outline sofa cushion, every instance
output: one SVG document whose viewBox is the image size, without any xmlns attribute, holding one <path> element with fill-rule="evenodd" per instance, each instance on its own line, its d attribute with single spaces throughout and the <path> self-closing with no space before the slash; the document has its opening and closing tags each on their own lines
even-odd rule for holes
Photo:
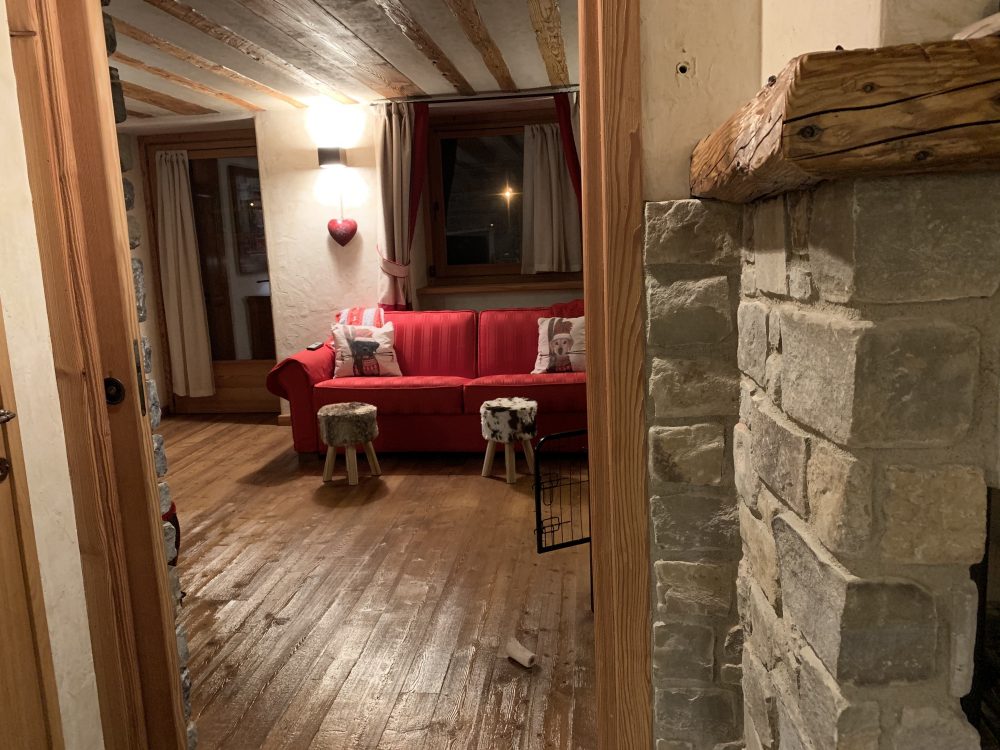
<svg viewBox="0 0 1000 750">
<path fill-rule="evenodd" d="M 538 333 L 538 319 L 551 316 L 550 308 L 520 308 L 512 309 L 483 310 L 479 317 L 479 332 L 478 373 L 480 377 L 511 374 L 529 374 L 534 367 L 537 354 Z"/>
<path fill-rule="evenodd" d="M 518 374 L 494 375 L 477 378 L 466 383 L 464 399 L 466 413 L 478 413 L 481 404 L 485 401 L 497 398 L 519 396 L 537 401 L 540 417 L 546 413 L 586 412 L 586 372 L 572 373 Z"/>
<path fill-rule="evenodd" d="M 403 376 L 374 378 L 360 377 L 346 377 L 327 380 L 316 384 L 313 393 L 314 411 L 327 404 L 355 401 L 371 404 L 377 407 L 379 413 L 400 415 L 461 414 L 463 403 L 463 386 L 469 381 L 465 378 L 450 376 Z"/>
<path fill-rule="evenodd" d="M 427 376 L 438 375 L 468 378 L 476 377 L 476 349 L 477 343 L 476 314 L 472 311 L 431 311 L 425 312 L 403 311 L 386 311 L 385 320 L 395 325 L 395 349 L 403 376 Z"/>
</svg>

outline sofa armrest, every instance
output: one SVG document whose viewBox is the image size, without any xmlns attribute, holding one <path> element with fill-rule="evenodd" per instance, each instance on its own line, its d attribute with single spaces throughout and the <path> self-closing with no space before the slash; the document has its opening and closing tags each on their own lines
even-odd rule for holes
<svg viewBox="0 0 1000 750">
<path fill-rule="evenodd" d="M 291 423 L 295 450 L 303 453 L 321 450 L 313 400 L 313 386 L 334 376 L 335 354 L 327 342 L 321 347 L 315 350 L 303 350 L 281 361 L 267 374 L 266 385 L 269 392 L 289 401 Z"/>
</svg>

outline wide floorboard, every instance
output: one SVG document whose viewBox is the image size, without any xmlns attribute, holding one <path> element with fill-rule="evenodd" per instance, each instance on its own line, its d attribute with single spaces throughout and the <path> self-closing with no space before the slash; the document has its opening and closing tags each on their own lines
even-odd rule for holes
<svg viewBox="0 0 1000 750">
<path fill-rule="evenodd" d="M 362 455 L 359 486 L 347 486 L 342 456 L 334 483 L 322 484 L 322 462 L 312 457 L 302 460 L 290 449 L 290 429 L 273 425 L 274 417 L 175 417 L 164 421 L 170 481 L 182 524 L 181 578 L 186 597 L 181 620 L 189 633 L 193 712 L 203 750 L 222 748 L 404 749 L 408 750 L 595 748 L 593 637 L 587 546 L 538 555 L 534 550 L 532 485 L 526 476 L 510 486 L 501 479 L 480 478 L 481 456 L 381 456 L 383 478 L 370 478 Z M 538 654 L 538 665 L 529 672 L 506 659 L 502 647 L 512 635 Z"/>
</svg>

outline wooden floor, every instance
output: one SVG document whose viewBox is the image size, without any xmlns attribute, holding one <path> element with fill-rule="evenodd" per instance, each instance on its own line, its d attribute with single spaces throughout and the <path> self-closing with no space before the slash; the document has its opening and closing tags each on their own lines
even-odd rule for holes
<svg viewBox="0 0 1000 750">
<path fill-rule="evenodd" d="M 532 485 L 526 476 L 513 486 L 480 477 L 481 456 L 382 456 L 383 478 L 370 478 L 362 456 L 360 484 L 352 489 L 340 475 L 324 487 L 318 458 L 299 459 L 291 450 L 289 428 L 275 426 L 273 417 L 175 417 L 164 422 L 170 481 L 182 525 L 181 577 L 186 596 L 182 620 L 189 632 L 193 709 L 202 748 L 426 749 L 594 748 L 595 743 L 593 633 L 586 545 L 539 556 L 534 550 Z M 538 653 L 538 665 L 530 672 L 505 659 L 501 649 L 512 634 Z"/>
</svg>

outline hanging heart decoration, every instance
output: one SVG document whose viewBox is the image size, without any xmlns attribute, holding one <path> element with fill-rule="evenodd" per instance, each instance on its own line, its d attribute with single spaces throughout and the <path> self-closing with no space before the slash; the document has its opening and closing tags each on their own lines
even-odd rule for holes
<svg viewBox="0 0 1000 750">
<path fill-rule="evenodd" d="M 328 222 L 328 230 L 331 237 L 341 246 L 345 246 L 353 239 L 357 232 L 358 226 L 356 221 L 351 219 L 333 219 Z"/>
</svg>

